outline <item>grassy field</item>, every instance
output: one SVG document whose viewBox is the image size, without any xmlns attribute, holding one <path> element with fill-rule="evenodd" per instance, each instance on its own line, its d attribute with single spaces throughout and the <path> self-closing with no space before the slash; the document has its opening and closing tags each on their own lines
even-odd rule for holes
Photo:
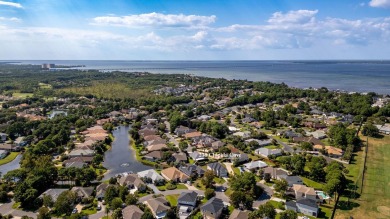
<svg viewBox="0 0 390 219">
<path fill-rule="evenodd" d="M 380 139 L 370 138 L 368 140 L 368 150 L 366 162 L 366 168 L 361 195 L 356 200 L 352 200 L 353 204 L 352 207 L 348 207 L 337 210 L 335 218 L 348 218 L 351 216 L 356 219 L 363 218 L 374 218 L 379 219 L 390 218 L 390 149 L 390 136 L 386 136 Z M 362 167 L 364 153 L 360 152 L 356 158 L 355 164 L 348 168 L 350 171 L 348 175 L 353 179 L 358 178 Z M 367 138 L 363 137 L 364 141 Z M 344 198 L 344 200 L 340 199 L 342 201 L 346 201 Z M 360 186 L 359 182 L 358 186 Z M 360 189 L 358 189 L 359 193 Z"/>
<path fill-rule="evenodd" d="M 124 83 L 108 82 L 94 82 L 93 85 L 85 87 L 79 87 L 65 88 L 61 89 L 61 91 L 83 95 L 91 94 L 96 96 L 100 98 L 118 98 L 122 99 L 127 98 L 134 98 L 149 97 L 153 94 L 147 89 L 133 89 L 125 84 Z"/>
<path fill-rule="evenodd" d="M 304 177 L 301 177 L 303 181 L 306 186 L 311 187 L 317 190 L 322 190 L 323 188 L 323 184 L 319 183 Z"/>
<path fill-rule="evenodd" d="M 179 195 L 169 195 L 165 196 L 165 197 L 172 207 L 173 206 L 177 206 L 178 200 Z"/>
<path fill-rule="evenodd" d="M 52 89 L 52 86 L 49 84 L 43 83 L 39 83 L 39 87 L 42 89 Z"/>
<path fill-rule="evenodd" d="M 0 160 L 0 165 L 2 165 L 8 163 L 12 161 L 16 158 L 19 153 L 20 152 L 12 152 L 3 159 Z"/>
<path fill-rule="evenodd" d="M 31 97 L 34 95 L 31 93 L 22 93 L 16 92 L 11 95 L 15 98 L 22 99 L 26 99 L 27 97 Z"/>
</svg>

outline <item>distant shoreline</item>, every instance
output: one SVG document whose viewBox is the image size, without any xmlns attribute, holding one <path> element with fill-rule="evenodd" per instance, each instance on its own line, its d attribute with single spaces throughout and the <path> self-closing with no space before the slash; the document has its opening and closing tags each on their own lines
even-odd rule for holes
<svg viewBox="0 0 390 219">
<path fill-rule="evenodd" d="M 271 60 L 253 61 L 249 60 L 243 61 L 236 60 L 228 61 L 154 61 L 150 60 L 136 61 L 109 61 L 103 60 L 99 61 L 91 60 L 40 60 L 26 61 L 20 60 L 19 62 L 23 64 L 34 64 L 38 65 L 49 62 L 57 65 L 78 66 L 85 66 L 87 67 L 71 68 L 66 69 L 111 71 L 156 73 L 163 74 L 181 74 L 208 77 L 211 78 L 223 78 L 230 80 L 267 81 L 274 83 L 284 83 L 291 87 L 301 89 L 326 87 L 328 89 L 333 91 L 365 93 L 372 92 L 379 94 L 386 95 L 390 95 L 390 60 Z"/>
</svg>

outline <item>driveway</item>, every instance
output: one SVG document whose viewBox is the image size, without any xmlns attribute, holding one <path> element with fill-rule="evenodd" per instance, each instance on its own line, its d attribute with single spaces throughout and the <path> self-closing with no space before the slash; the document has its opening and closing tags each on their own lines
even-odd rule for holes
<svg viewBox="0 0 390 219">
<path fill-rule="evenodd" d="M 224 162 L 223 164 L 225 164 L 226 168 L 227 169 L 229 174 L 235 175 L 234 171 L 233 170 L 233 166 L 232 168 L 233 164 L 228 162 Z"/>
<path fill-rule="evenodd" d="M 101 210 L 94 214 L 90 215 L 89 214 L 89 219 L 99 219 L 105 216 L 106 216 L 106 211 L 105 213 L 106 205 L 102 205 L 102 203 L 100 202 L 97 203 L 101 206 Z M 110 213 L 109 214 L 110 216 Z"/>
<path fill-rule="evenodd" d="M 151 189 L 152 189 L 155 194 L 159 194 L 162 192 L 153 184 L 147 184 L 147 186 Z"/>
</svg>

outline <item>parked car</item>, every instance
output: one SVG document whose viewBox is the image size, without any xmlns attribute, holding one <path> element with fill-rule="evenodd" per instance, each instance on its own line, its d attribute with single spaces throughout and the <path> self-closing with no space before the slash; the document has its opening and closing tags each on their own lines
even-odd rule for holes
<svg viewBox="0 0 390 219">
<path fill-rule="evenodd" d="M 76 214 L 78 211 L 75 207 L 72 212 L 72 214 Z"/>
<path fill-rule="evenodd" d="M 98 207 L 96 208 L 99 212 L 101 209 L 101 205 L 100 204 L 96 206 Z"/>
</svg>

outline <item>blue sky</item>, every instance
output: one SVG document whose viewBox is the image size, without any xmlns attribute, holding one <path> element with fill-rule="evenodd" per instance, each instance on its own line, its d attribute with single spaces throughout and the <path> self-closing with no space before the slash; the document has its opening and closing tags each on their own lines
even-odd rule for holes
<svg viewBox="0 0 390 219">
<path fill-rule="evenodd" d="M 216 0 L 109 0 L 0 0 L 0 60 L 25 59 L 109 59 L 132 60 L 219 60 L 236 59 L 245 60 L 290 59 L 390 59 L 390 0 Z"/>
</svg>

